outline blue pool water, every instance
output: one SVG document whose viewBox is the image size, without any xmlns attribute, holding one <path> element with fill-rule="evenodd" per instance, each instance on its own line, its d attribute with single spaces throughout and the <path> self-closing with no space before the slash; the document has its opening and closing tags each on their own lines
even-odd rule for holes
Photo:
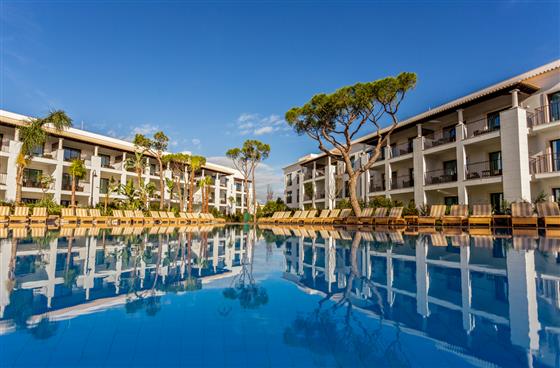
<svg viewBox="0 0 560 368">
<path fill-rule="evenodd" d="M 348 230 L 337 228 L 258 228 L 228 226 L 136 229 L 65 229 L 55 232 L 15 229 L 0 239 L 0 366 L 103 366 L 278 367 L 435 367 L 501 366 L 506 367 L 558 367 L 560 363 L 560 233 L 533 231 L 489 233 L 485 232 L 377 229 Z"/>
</svg>

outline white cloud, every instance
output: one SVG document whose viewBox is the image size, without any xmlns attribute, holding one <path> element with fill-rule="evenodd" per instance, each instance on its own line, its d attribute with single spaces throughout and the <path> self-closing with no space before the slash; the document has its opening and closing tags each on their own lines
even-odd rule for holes
<svg viewBox="0 0 560 368">
<path fill-rule="evenodd" d="M 265 163 L 260 163 L 255 173 L 257 199 L 261 202 L 266 202 L 267 188 L 269 184 L 270 184 L 274 193 L 274 198 L 280 197 L 283 198 L 283 176 L 281 168 L 274 167 Z M 212 157 L 208 157 L 206 161 L 233 168 L 235 168 L 231 160 L 224 156 L 216 156 Z"/>
<path fill-rule="evenodd" d="M 192 140 L 191 138 L 191 142 L 194 147 L 198 149 L 202 148 L 201 147 L 201 140 L 197 138 L 193 138 Z"/>
<path fill-rule="evenodd" d="M 269 134 L 281 131 L 289 131 L 290 129 L 285 120 L 278 115 L 272 114 L 264 117 L 256 113 L 243 113 L 238 117 L 236 126 L 240 135 L 247 135 L 252 134 L 258 136 L 260 135 Z"/>
</svg>

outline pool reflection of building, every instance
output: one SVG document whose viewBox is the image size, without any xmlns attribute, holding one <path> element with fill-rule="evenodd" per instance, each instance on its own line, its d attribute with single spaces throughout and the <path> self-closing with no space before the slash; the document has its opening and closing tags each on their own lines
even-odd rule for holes
<svg viewBox="0 0 560 368">
<path fill-rule="evenodd" d="M 357 253 L 356 261 L 360 275 L 371 282 L 354 282 L 350 296 L 355 307 L 363 305 L 364 311 L 391 323 L 396 323 L 411 331 L 450 345 L 447 349 L 465 349 L 460 353 L 485 362 L 499 363 L 497 357 L 510 355 L 521 364 L 543 363 L 550 366 L 558 366 L 560 362 L 559 348 L 560 326 L 560 238 L 538 237 L 536 233 L 521 237 L 456 234 L 448 236 L 440 233 L 424 234 L 410 237 L 399 232 L 363 233 L 362 244 Z M 340 295 L 346 287 L 351 265 L 351 235 L 338 231 L 316 231 L 297 230 L 285 242 L 286 272 L 285 277 L 311 292 Z M 384 310 L 363 302 L 376 299 L 380 294 L 383 300 Z M 504 346 L 504 340 L 510 343 Z"/>
<path fill-rule="evenodd" d="M 96 229 L 64 229 L 56 236 L 24 237 L 15 237 L 0 239 L 0 316 L 0 334 L 14 328 L 11 318 L 10 305 L 15 293 L 25 294 L 31 301 L 32 314 L 38 316 L 48 311 L 51 318 L 57 310 L 68 318 L 91 310 L 108 308 L 116 304 L 124 304 L 131 287 L 130 278 L 137 276 L 135 291 L 147 290 L 152 287 L 157 270 L 158 282 L 164 285 L 187 279 L 188 268 L 187 241 L 192 238 L 190 274 L 202 284 L 212 279 L 231 276 L 239 271 L 246 245 L 246 236 L 236 228 L 223 228 L 214 230 L 210 226 L 178 229 L 170 228 L 153 228 L 148 232 L 137 232 L 131 228 L 101 232 Z M 135 264 L 131 261 L 129 244 L 144 244 L 145 251 Z M 75 279 L 70 287 L 65 277 L 68 268 L 75 271 Z M 13 290 L 10 286 L 11 259 L 15 252 L 15 260 Z M 72 242 L 68 259 L 68 241 Z"/>
</svg>

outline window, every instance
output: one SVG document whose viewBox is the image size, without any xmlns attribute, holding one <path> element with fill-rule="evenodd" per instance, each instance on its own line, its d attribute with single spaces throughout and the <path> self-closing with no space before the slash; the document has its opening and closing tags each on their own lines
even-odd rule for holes
<svg viewBox="0 0 560 368">
<path fill-rule="evenodd" d="M 64 160 L 67 161 L 72 161 L 76 159 L 80 159 L 81 157 L 81 150 L 72 148 L 64 147 L 63 146 L 64 152 Z"/>
<path fill-rule="evenodd" d="M 446 196 L 448 197 L 444 197 L 444 204 L 447 206 L 455 205 L 459 203 L 458 198 L 457 196 Z"/>
<path fill-rule="evenodd" d="M 548 96 L 549 104 L 549 109 L 550 121 L 556 121 L 560 120 L 560 91 L 552 94 Z"/>
<path fill-rule="evenodd" d="M 39 146 L 34 147 L 31 153 L 33 156 L 42 157 L 44 154 L 44 147 L 43 145 L 39 145 Z"/>
<path fill-rule="evenodd" d="M 560 139 L 556 140 L 554 140 L 550 142 L 551 150 L 551 155 L 552 167 L 553 171 L 560 171 Z"/>
<path fill-rule="evenodd" d="M 289 173 L 286 177 L 286 186 L 291 186 L 292 184 L 292 175 L 290 174 Z"/>
<path fill-rule="evenodd" d="M 552 188 L 552 195 L 555 202 L 559 202 L 560 204 L 560 188 Z"/>
<path fill-rule="evenodd" d="M 110 157 L 109 155 L 99 154 L 99 156 L 101 159 L 101 166 L 104 167 L 110 167 Z"/>
<path fill-rule="evenodd" d="M 498 152 L 493 152 L 489 153 L 489 163 L 490 175 L 494 176 L 495 175 L 501 175 L 502 173 L 502 166 L 501 151 L 496 151 Z"/>
<path fill-rule="evenodd" d="M 109 185 L 109 179 L 107 178 L 100 178 L 100 182 L 99 189 L 100 194 L 107 194 Z"/>
<path fill-rule="evenodd" d="M 455 181 L 456 180 L 457 170 L 457 164 L 456 160 L 451 160 L 443 162 L 443 167 L 444 175 L 447 175 L 453 177 Z"/>
<path fill-rule="evenodd" d="M 40 180 L 42 176 L 42 170 L 25 168 L 27 169 L 24 169 L 23 178 L 23 186 L 28 187 L 33 187 L 37 188 L 41 187 L 40 182 Z"/>
<path fill-rule="evenodd" d="M 503 193 L 499 192 L 500 193 L 490 193 L 490 202 L 495 212 L 500 213 L 502 212 L 502 204 L 504 200 L 504 198 Z"/>
<path fill-rule="evenodd" d="M 67 173 L 63 173 L 62 180 L 62 190 L 71 190 L 72 181 L 72 177 Z"/>
<path fill-rule="evenodd" d="M 499 112 L 494 112 L 487 114 L 487 118 L 488 130 L 490 131 L 499 130 L 500 128 L 500 112 L 498 111 Z"/>
<path fill-rule="evenodd" d="M 456 137 L 456 127 L 454 126 L 451 126 L 443 128 L 443 137 L 448 139 L 450 141 L 454 141 Z"/>
<path fill-rule="evenodd" d="M 288 191 L 286 195 L 286 202 L 288 203 L 292 203 L 292 192 L 290 191 Z"/>
</svg>

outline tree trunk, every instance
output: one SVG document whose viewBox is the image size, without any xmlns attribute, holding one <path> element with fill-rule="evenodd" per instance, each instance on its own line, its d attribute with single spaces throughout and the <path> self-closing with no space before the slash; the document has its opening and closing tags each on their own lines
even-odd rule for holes
<svg viewBox="0 0 560 368">
<path fill-rule="evenodd" d="M 104 207 L 104 212 L 105 216 L 107 214 L 107 210 L 109 197 L 109 188 L 107 188 L 107 192 L 105 196 Z"/>
<path fill-rule="evenodd" d="M 23 176 L 24 168 L 20 165 L 18 165 L 16 171 L 16 188 L 15 199 L 15 203 L 19 205 L 21 202 L 22 196 Z"/>
<path fill-rule="evenodd" d="M 157 159 L 159 167 L 160 191 L 160 209 L 164 209 L 164 200 L 165 186 L 163 168 L 163 162 L 162 162 L 160 157 L 157 158 Z"/>
<path fill-rule="evenodd" d="M 250 213 L 249 191 L 248 182 L 248 177 L 245 177 L 244 175 L 244 180 L 245 198 L 245 205 L 246 209 L 245 211 Z M 243 206 L 243 203 L 242 204 Z"/>
<path fill-rule="evenodd" d="M 72 176 L 72 180 L 71 203 L 71 207 L 75 207 L 75 198 L 76 184 L 76 180 L 75 176 Z"/>
<path fill-rule="evenodd" d="M 352 175 L 354 176 L 350 176 L 349 180 L 350 202 L 355 215 L 356 216 L 360 216 L 361 214 L 361 209 L 358 198 L 356 188 L 357 181 L 358 177 L 357 175 Z"/>
<path fill-rule="evenodd" d="M 191 213 L 193 212 L 194 189 L 194 182 L 195 170 L 193 169 L 191 169 L 191 174 L 189 180 L 189 187 L 188 212 Z"/>
<path fill-rule="evenodd" d="M 254 167 L 252 171 L 252 193 L 253 199 L 252 197 L 253 203 L 253 212 L 254 212 L 253 217 L 253 221 L 255 224 L 257 220 L 256 216 L 257 212 L 257 204 L 256 193 L 255 178 L 255 174 L 256 166 Z"/>
<path fill-rule="evenodd" d="M 175 182 L 176 182 L 176 184 L 178 195 L 179 209 L 181 213 L 184 210 L 183 205 L 183 195 L 181 189 L 180 181 L 180 177 L 178 177 Z"/>
</svg>

